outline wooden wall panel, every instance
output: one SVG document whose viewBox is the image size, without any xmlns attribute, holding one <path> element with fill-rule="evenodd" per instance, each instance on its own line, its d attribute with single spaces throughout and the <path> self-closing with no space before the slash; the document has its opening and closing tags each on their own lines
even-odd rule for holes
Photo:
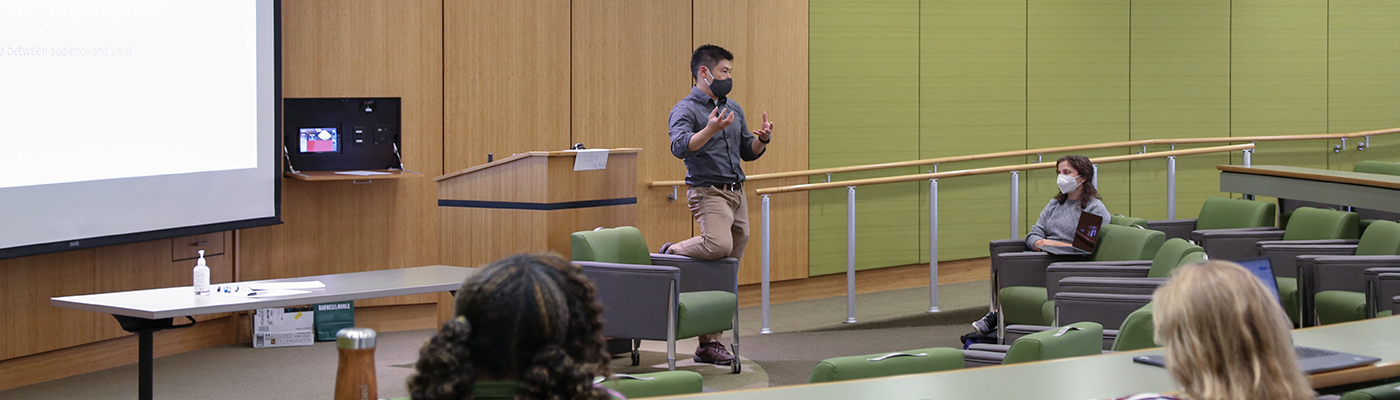
<svg viewBox="0 0 1400 400">
<path fill-rule="evenodd" d="M 689 236 L 691 224 L 683 187 L 678 201 L 668 202 L 669 188 L 648 189 L 645 184 L 653 181 L 681 179 L 686 174 L 682 161 L 671 156 L 666 118 L 676 102 L 687 95 L 690 87 L 687 69 L 690 52 L 690 2 L 682 0 L 575 0 L 572 9 L 572 32 L 566 42 L 572 49 L 571 82 L 571 108 L 572 143 L 582 143 L 591 148 L 643 148 L 637 156 L 637 181 L 615 183 L 635 185 L 638 199 L 636 224 L 654 251 L 664 242 L 677 242 Z"/>
<path fill-rule="evenodd" d="M 130 244 L 26 257 L 0 261 L 0 307 L 5 318 L 0 318 L 0 360 L 23 356 L 127 336 L 111 315 L 51 306 L 48 300 L 53 297 L 192 285 L 193 260 L 171 261 L 171 239 Z M 232 255 L 206 256 L 213 284 L 232 281 Z M 229 233 L 220 233 L 228 243 Z"/>
<path fill-rule="evenodd" d="M 764 111 L 775 125 L 772 142 L 761 159 L 742 165 L 747 175 L 808 169 L 808 2 L 804 0 L 696 0 L 693 5 L 693 48 L 705 44 L 716 44 L 735 54 L 733 75 L 737 86 L 729 97 L 744 107 L 750 131 L 760 129 Z M 774 281 L 808 277 L 808 196 L 804 192 L 771 195 L 771 277 Z M 783 186 L 806 183 L 805 177 L 753 182 L 747 189 L 751 238 L 741 263 L 740 283 L 759 283 L 761 272 L 761 198 L 752 192 L 757 188 Z"/>
<path fill-rule="evenodd" d="M 445 135 L 441 156 L 447 173 L 487 162 L 487 153 L 493 153 L 497 159 L 525 151 L 563 150 L 573 143 L 570 139 L 570 0 L 518 0 L 506 1 L 446 0 L 442 2 L 443 11 L 440 35 L 444 38 L 440 74 L 432 77 L 444 81 L 443 119 Z"/>
<path fill-rule="evenodd" d="M 432 177 L 443 173 L 442 2 L 429 0 L 409 1 L 383 0 L 344 1 L 334 0 L 294 0 L 283 2 L 283 73 L 285 97 L 401 97 L 403 107 L 401 127 L 405 167 Z M 282 203 L 283 225 L 243 230 L 240 251 L 242 280 L 253 280 L 410 267 L 435 264 L 439 257 L 435 182 L 426 178 L 387 180 L 364 184 L 284 180 Z M 435 294 L 360 301 L 356 306 L 435 302 Z"/>
<path fill-rule="evenodd" d="M 1327 0 L 1234 0 L 1231 4 L 1231 136 L 1318 134 L 1326 132 L 1328 115 L 1327 82 L 1327 4 Z M 1321 141 L 1260 143 L 1252 159 L 1254 165 L 1278 164 L 1317 168 L 1326 168 L 1328 144 Z"/>
</svg>

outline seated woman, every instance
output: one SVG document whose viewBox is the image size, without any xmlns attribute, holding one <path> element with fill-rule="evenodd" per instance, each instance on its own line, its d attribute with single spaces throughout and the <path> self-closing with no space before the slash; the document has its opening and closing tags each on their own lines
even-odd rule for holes
<svg viewBox="0 0 1400 400">
<path fill-rule="evenodd" d="M 1032 227 L 1026 238 L 1026 246 L 1033 250 L 1039 250 L 1045 246 L 1071 246 L 1082 212 L 1088 212 L 1102 217 L 1104 225 L 1111 221 L 1111 215 L 1102 202 L 1093 183 L 1094 167 L 1087 157 L 1076 155 L 1066 155 L 1056 162 L 1058 193 L 1043 209 L 1037 221 Z"/>
<path fill-rule="evenodd" d="M 580 268 L 553 254 L 523 254 L 508 257 L 488 265 L 466 280 L 456 294 L 455 314 L 422 349 L 413 374 L 407 382 L 411 398 L 417 400 L 496 399 L 609 399 L 609 391 L 593 384 L 594 376 L 608 376 L 610 359 L 601 332 L 601 307 L 595 299 L 593 285 L 583 277 Z"/>
<path fill-rule="evenodd" d="M 1102 218 L 1102 225 L 1111 221 L 1111 215 L 1102 202 L 1093 183 L 1094 170 L 1093 165 L 1087 157 L 1076 155 L 1066 155 L 1056 161 L 1058 194 L 1043 208 L 1037 221 L 1032 227 L 1025 240 L 1027 248 L 1038 251 L 1044 246 L 1071 246 L 1082 212 L 1086 211 Z M 997 328 L 997 314 L 994 310 L 972 324 L 979 335 L 988 335 Z"/>
<path fill-rule="evenodd" d="M 1312 400 L 1314 395 L 1309 382 L 1300 370 L 1291 341 L 1291 323 L 1271 292 L 1252 274 L 1237 264 L 1221 260 L 1183 266 L 1177 269 L 1168 283 L 1154 294 L 1155 339 L 1165 347 L 1167 371 L 1183 390 L 1175 397 L 1147 394 L 1124 398 L 1135 400 L 1160 399 L 1188 399 L 1192 400 L 1247 399 Z"/>
</svg>

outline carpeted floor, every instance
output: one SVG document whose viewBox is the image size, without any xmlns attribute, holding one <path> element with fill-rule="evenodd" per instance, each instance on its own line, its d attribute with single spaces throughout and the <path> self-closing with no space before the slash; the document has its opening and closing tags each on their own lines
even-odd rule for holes
<svg viewBox="0 0 1400 400">
<path fill-rule="evenodd" d="M 745 372 L 735 375 L 726 367 L 693 363 L 689 357 L 697 345 L 694 339 L 677 341 L 678 367 L 704 374 L 706 390 L 731 390 L 805 383 L 813 365 L 825 358 L 932 347 L 961 347 L 957 337 L 971 331 L 970 322 L 984 315 L 987 309 L 987 281 L 940 285 L 940 313 L 928 313 L 928 288 L 918 288 L 857 295 L 857 324 L 845 324 L 845 297 L 839 297 L 773 305 L 770 311 L 772 334 L 758 335 L 760 315 L 758 307 L 740 310 L 741 354 Z M 332 398 L 337 356 L 334 343 L 326 342 L 307 347 L 252 349 L 245 344 L 222 346 L 159 358 L 154 362 L 156 399 L 233 399 Z M 96 399 L 129 398 L 136 396 L 136 365 L 130 365 L 0 392 L 0 399 Z M 434 333 L 430 330 L 380 333 L 375 357 L 380 398 L 407 396 L 404 386 L 420 346 Z M 644 342 L 641 366 L 633 367 L 625 357 L 612 363 L 617 373 L 641 373 L 665 370 L 665 342 Z"/>
</svg>

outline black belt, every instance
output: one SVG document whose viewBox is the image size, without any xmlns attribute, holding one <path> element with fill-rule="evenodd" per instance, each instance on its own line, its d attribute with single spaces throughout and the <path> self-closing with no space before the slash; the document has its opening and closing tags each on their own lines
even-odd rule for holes
<svg viewBox="0 0 1400 400">
<path fill-rule="evenodd" d="M 729 184 L 723 184 L 703 185 L 698 187 L 713 187 L 720 190 L 733 191 L 741 191 L 743 186 L 742 182 L 737 183 Z"/>
</svg>

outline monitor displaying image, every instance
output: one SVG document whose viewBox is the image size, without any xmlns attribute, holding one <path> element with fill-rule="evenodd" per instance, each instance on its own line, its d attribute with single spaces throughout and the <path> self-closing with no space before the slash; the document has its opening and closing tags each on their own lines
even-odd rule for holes
<svg viewBox="0 0 1400 400">
<path fill-rule="evenodd" d="M 336 153 L 340 151 L 340 139 L 336 128 L 301 128 L 299 131 L 299 149 L 301 153 Z"/>
</svg>

